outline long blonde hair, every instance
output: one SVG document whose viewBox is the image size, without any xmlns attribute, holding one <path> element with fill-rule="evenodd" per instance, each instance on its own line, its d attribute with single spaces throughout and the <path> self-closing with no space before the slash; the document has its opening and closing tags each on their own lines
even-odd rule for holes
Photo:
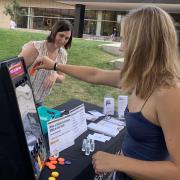
<svg viewBox="0 0 180 180">
<path fill-rule="evenodd" d="M 123 90 L 127 91 L 131 91 L 136 90 L 136 95 L 142 98 L 146 98 L 157 88 L 161 86 L 174 86 L 176 82 L 180 80 L 180 64 L 178 58 L 177 37 L 175 28 L 172 20 L 170 16 L 163 10 L 157 7 L 153 6 L 145 6 L 131 12 L 124 18 L 123 23 L 123 27 L 125 47 L 124 54 L 125 58 L 123 67 L 121 71 L 121 85 Z"/>
</svg>

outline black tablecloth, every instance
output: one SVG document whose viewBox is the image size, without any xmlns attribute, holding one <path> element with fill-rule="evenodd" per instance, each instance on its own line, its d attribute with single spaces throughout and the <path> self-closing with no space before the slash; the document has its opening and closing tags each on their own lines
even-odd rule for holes
<svg viewBox="0 0 180 180">
<path fill-rule="evenodd" d="M 75 145 L 72 146 L 68 148 L 61 152 L 60 151 L 60 156 L 65 158 L 66 159 L 71 161 L 72 163 L 71 165 L 67 165 L 61 166 L 63 165 L 57 165 L 56 168 L 56 172 L 57 170 L 60 174 L 59 178 L 56 179 L 59 180 L 93 180 L 95 175 L 94 170 L 91 163 L 92 157 L 93 154 L 98 151 L 103 151 L 113 153 L 115 153 L 119 151 L 121 147 L 122 140 L 124 136 L 124 130 L 121 131 L 116 137 L 112 138 L 111 139 L 111 140 L 104 143 L 97 141 L 95 143 L 95 151 L 89 156 L 84 155 L 84 152 L 81 151 L 81 147 L 83 139 L 87 137 L 88 134 L 93 134 L 94 132 L 90 130 L 88 130 L 85 132 L 75 140 Z M 100 112 L 102 112 L 102 108 L 92 104 L 85 102 L 79 101 L 81 100 L 72 99 L 66 103 L 56 107 L 55 109 L 62 111 L 63 110 L 70 110 L 79 105 L 83 103 L 85 104 L 85 110 L 87 111 L 92 110 L 96 110 Z M 39 179 L 42 180 L 48 180 L 48 176 L 49 177 L 52 170 L 49 170 L 46 166 L 42 171 Z"/>
</svg>

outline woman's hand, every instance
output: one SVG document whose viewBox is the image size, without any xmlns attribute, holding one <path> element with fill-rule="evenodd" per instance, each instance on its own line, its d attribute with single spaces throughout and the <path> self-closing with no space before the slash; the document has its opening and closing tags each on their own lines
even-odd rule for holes
<svg viewBox="0 0 180 180">
<path fill-rule="evenodd" d="M 32 66 L 33 66 L 33 68 L 38 70 L 39 69 L 53 70 L 54 68 L 55 61 L 52 60 L 46 56 L 39 58 L 34 62 Z"/>
<path fill-rule="evenodd" d="M 92 163 L 96 174 L 101 174 L 103 173 L 116 171 L 116 170 L 115 166 L 116 168 L 117 155 L 114 155 L 109 153 L 98 151 L 100 152 L 95 153 L 92 158 Z"/>
<path fill-rule="evenodd" d="M 51 72 L 48 76 L 43 82 L 43 87 L 49 89 L 47 88 L 51 88 L 55 82 L 57 78 L 58 74 L 57 76 L 57 73 L 53 72 Z"/>
</svg>

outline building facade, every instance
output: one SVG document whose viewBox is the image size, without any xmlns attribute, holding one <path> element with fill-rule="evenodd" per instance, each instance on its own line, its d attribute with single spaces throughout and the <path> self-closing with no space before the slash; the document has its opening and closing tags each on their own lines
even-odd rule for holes
<svg viewBox="0 0 180 180">
<path fill-rule="evenodd" d="M 139 7 L 147 3 L 151 3 L 151 0 L 112 0 L 111 2 L 99 0 L 100 1 L 88 0 L 84 1 L 78 0 L 71 1 L 71 0 L 62 1 L 56 0 L 19 0 L 21 8 L 26 12 L 26 15 L 19 17 L 16 22 L 18 28 L 40 29 L 43 30 L 50 30 L 53 24 L 59 19 L 66 19 L 70 21 L 74 24 L 77 31 L 82 29 L 82 33 L 85 34 L 97 36 L 109 36 L 113 33 L 113 29 L 116 28 L 118 34 L 119 30 L 119 24 L 122 18 L 130 9 Z M 180 0 L 155 0 L 152 2 L 164 9 L 171 14 L 175 21 L 176 26 L 180 31 Z M 10 0 L 0 0 L 0 18 L 1 20 L 0 27 L 5 28 L 9 28 L 10 17 L 4 15 L 3 11 L 6 4 L 10 3 Z M 75 36 L 79 37 L 78 32 Z M 80 16 L 76 17 L 79 12 Z M 78 27 L 78 22 L 81 22 Z"/>
</svg>

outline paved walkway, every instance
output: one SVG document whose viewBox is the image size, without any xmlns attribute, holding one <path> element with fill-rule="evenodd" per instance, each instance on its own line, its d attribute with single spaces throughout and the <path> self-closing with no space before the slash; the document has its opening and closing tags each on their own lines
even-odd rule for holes
<svg viewBox="0 0 180 180">
<path fill-rule="evenodd" d="M 114 55 L 118 56 L 122 55 L 121 54 L 119 50 L 120 46 L 120 43 L 117 42 L 113 42 L 110 44 L 104 44 L 100 45 L 103 50 Z"/>
<path fill-rule="evenodd" d="M 124 61 L 123 55 L 122 54 L 119 50 L 120 46 L 120 43 L 118 42 L 113 42 L 110 44 L 104 44 L 100 45 L 103 50 L 107 52 L 116 56 L 118 57 L 115 59 L 110 61 L 111 66 L 112 64 L 113 69 L 119 69 L 122 65 Z"/>
</svg>

